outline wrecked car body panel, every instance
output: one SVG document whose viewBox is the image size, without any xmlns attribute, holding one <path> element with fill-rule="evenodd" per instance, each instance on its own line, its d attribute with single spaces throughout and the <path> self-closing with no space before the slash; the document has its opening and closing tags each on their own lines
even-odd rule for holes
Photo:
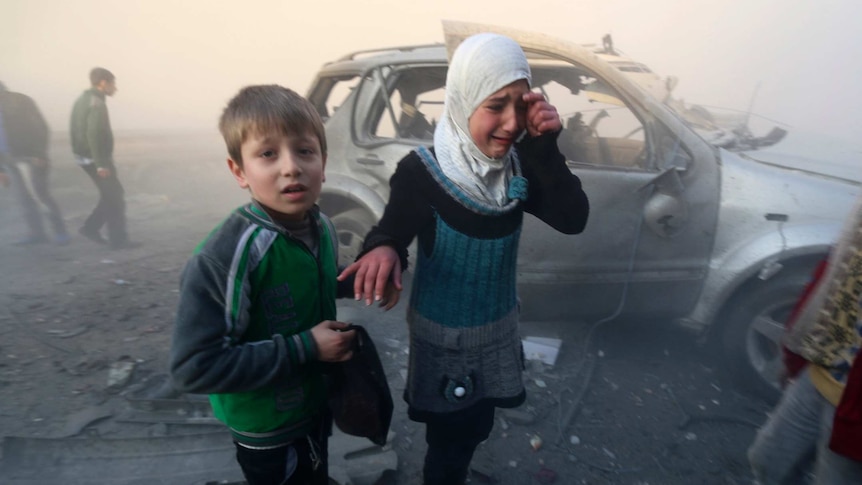
<svg viewBox="0 0 862 485">
<path fill-rule="evenodd" d="M 810 257 L 818 258 L 827 252 L 830 245 L 834 242 L 859 190 L 858 183 L 822 175 L 814 176 L 789 168 L 758 163 L 731 152 L 723 151 L 722 202 L 710 271 L 702 297 L 692 312 L 683 322 L 700 330 L 710 325 L 723 305 L 743 282 L 753 277 L 765 280 L 776 276 L 769 267 L 770 262 L 778 262 Z"/>
</svg>

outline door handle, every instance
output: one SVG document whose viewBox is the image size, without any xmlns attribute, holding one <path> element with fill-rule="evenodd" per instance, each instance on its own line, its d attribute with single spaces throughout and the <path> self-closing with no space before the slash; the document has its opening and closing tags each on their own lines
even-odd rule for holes
<svg viewBox="0 0 862 485">
<path fill-rule="evenodd" d="M 357 158 L 357 163 L 364 165 L 383 165 L 384 161 L 380 159 L 380 158 L 373 154 L 369 154 L 365 156 Z"/>
</svg>

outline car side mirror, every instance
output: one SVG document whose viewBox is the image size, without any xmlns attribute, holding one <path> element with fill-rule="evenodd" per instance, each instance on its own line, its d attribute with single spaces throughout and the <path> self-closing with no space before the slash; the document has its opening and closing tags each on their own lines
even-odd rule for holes
<svg viewBox="0 0 862 485">
<path fill-rule="evenodd" d="M 658 168 L 664 170 L 671 168 L 685 170 L 692 161 L 691 157 L 682 145 L 681 141 L 676 137 L 665 135 L 660 139 L 658 154 Z"/>
<path fill-rule="evenodd" d="M 671 196 L 677 196 L 683 193 L 685 189 L 684 185 L 679 174 L 686 170 L 672 166 L 665 169 L 659 173 L 640 188 L 642 190 L 654 186 L 656 192 Z"/>
</svg>

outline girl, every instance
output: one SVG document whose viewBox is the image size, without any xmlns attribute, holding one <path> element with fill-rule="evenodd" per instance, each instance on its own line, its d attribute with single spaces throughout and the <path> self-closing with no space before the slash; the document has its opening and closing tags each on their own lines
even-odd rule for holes
<svg viewBox="0 0 862 485">
<path fill-rule="evenodd" d="M 434 148 L 419 148 L 402 159 L 390 181 L 391 195 L 380 223 L 367 235 L 362 255 L 338 277 L 342 279 L 355 272 L 355 295 L 370 304 L 372 298 L 393 305 L 384 298 L 387 281 L 401 289 L 401 268 L 407 268 L 407 246 L 418 237 L 418 254 L 407 317 L 410 333 L 410 357 L 405 398 L 410 419 L 426 423 L 427 452 L 423 471 L 425 484 L 463 484 L 475 447 L 489 436 L 493 424 L 495 407 L 516 407 L 526 400 L 522 380 L 523 358 L 519 333 L 516 282 L 517 250 L 524 212 L 531 213 L 562 233 L 573 234 L 583 231 L 588 215 L 588 201 L 578 178 L 569 171 L 555 141 L 562 126 L 555 108 L 539 93 L 530 92 L 531 73 L 526 57 L 518 44 L 505 36 L 486 33 L 467 38 L 457 49 L 448 68 L 444 111 L 434 134 Z"/>
</svg>

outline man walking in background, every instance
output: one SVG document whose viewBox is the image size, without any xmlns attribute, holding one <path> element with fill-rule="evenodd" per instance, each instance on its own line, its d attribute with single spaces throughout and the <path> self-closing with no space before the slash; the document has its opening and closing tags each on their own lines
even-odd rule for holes
<svg viewBox="0 0 862 485">
<path fill-rule="evenodd" d="M 109 70 L 99 67 L 91 69 L 90 76 L 91 88 L 85 91 L 76 101 L 72 111 L 70 125 L 70 135 L 73 152 L 79 164 L 93 181 L 98 189 L 100 198 L 98 203 L 79 231 L 82 235 L 95 242 L 102 244 L 109 244 L 114 249 L 132 248 L 138 245 L 129 241 L 126 226 L 124 191 L 119 179 L 113 158 L 113 137 L 106 102 L 106 96 L 113 96 L 117 91 L 115 77 Z M 101 228 L 107 225 L 107 241 L 101 234 Z"/>
<path fill-rule="evenodd" d="M 48 210 L 48 217 L 54 232 L 56 243 L 62 245 L 69 243 L 69 237 L 58 205 L 51 195 L 49 188 L 49 169 L 48 147 L 50 135 L 49 128 L 35 102 L 29 97 L 23 94 L 9 91 L 0 82 L 0 115 L 3 121 L 0 136 L 6 135 L 1 149 L 5 154 L 6 163 L 5 170 L 16 194 L 16 198 L 22 209 L 29 229 L 29 235 L 13 243 L 22 246 L 43 243 L 48 241 L 38 203 L 33 198 L 17 165 L 24 162 L 29 166 L 29 174 L 33 192 L 39 200 Z"/>
</svg>

